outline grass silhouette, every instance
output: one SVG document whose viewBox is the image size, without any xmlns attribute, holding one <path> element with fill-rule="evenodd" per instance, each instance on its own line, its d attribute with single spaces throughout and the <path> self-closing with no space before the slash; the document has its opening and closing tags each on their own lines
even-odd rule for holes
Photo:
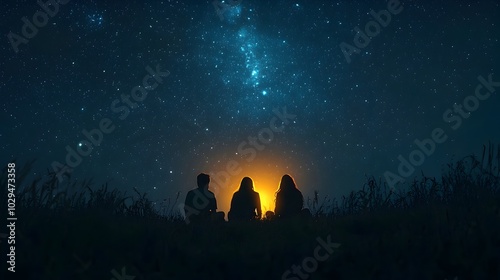
<svg viewBox="0 0 500 280">
<path fill-rule="evenodd" d="M 140 279 L 302 279 L 296 275 L 282 278 L 283 273 L 293 265 L 300 265 L 304 258 L 312 255 L 317 244 L 316 237 L 326 238 L 329 234 L 334 242 L 342 244 L 327 260 L 319 263 L 317 269 L 308 275 L 309 279 L 456 279 L 500 279 L 500 146 L 486 145 L 480 158 L 473 155 L 444 166 L 441 178 L 431 178 L 421 174 L 420 178 L 397 186 L 392 192 L 385 183 L 370 176 L 362 188 L 338 200 L 316 193 L 305 202 L 314 216 L 309 220 L 272 221 L 266 220 L 244 223 L 230 223 L 199 225 L 186 225 L 176 207 L 181 195 L 161 203 L 160 207 L 135 189 L 132 196 L 116 189 L 110 190 L 107 183 L 95 188 L 92 180 L 77 182 L 70 179 L 60 185 L 55 174 L 50 172 L 29 182 L 25 180 L 33 165 L 30 161 L 16 171 L 16 214 L 18 218 L 16 230 L 16 276 L 22 276 L 26 279 L 111 279 L 113 269 L 119 272 L 125 266 L 127 274 Z M 7 168 L 0 175 L 1 186 L 7 186 Z M 2 188 L 2 197 L 7 198 L 6 188 Z M 2 255 L 8 252 L 2 242 Z"/>
</svg>

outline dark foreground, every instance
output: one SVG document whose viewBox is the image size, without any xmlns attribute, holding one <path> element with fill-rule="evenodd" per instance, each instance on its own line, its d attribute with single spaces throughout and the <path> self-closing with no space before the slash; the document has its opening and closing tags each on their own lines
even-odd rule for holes
<svg viewBox="0 0 500 280">
<path fill-rule="evenodd" d="M 321 202 L 317 197 L 308 204 L 315 216 L 312 220 L 262 221 L 240 224 L 226 223 L 203 225 L 186 225 L 173 211 L 166 217 L 157 214 L 145 196 L 138 196 L 131 205 L 121 193 L 104 188 L 81 195 L 54 195 L 55 181 L 47 180 L 30 183 L 16 193 L 17 205 L 15 273 L 8 272 L 3 260 L 2 270 L 6 271 L 7 279 L 114 279 L 118 280 L 167 279 L 407 279 L 500 279 L 500 177 L 497 169 L 470 157 L 450 166 L 439 180 L 423 177 L 395 193 L 389 193 L 385 187 L 370 179 L 363 189 L 344 198 L 340 205 L 328 200 Z M 2 256 L 7 255 L 7 244 L 3 238 L 1 245 Z"/>
</svg>

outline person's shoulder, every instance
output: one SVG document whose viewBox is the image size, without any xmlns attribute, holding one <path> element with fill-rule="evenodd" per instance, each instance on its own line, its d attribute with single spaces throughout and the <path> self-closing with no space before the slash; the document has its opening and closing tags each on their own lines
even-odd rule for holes
<svg viewBox="0 0 500 280">
<path fill-rule="evenodd" d="M 198 188 L 194 188 L 192 189 L 187 192 L 187 196 L 198 196 L 200 192 L 200 189 Z"/>
<path fill-rule="evenodd" d="M 298 189 L 297 196 L 297 197 L 303 199 L 303 195 L 301 191 L 299 190 Z"/>
<path fill-rule="evenodd" d="M 211 198 L 215 198 L 215 194 L 211 191 L 210 190 L 206 190 L 205 192 L 207 196 L 207 197 Z"/>
<path fill-rule="evenodd" d="M 232 198 L 235 202 L 240 200 L 241 198 L 241 193 L 238 191 L 237 191 L 233 193 Z"/>
</svg>

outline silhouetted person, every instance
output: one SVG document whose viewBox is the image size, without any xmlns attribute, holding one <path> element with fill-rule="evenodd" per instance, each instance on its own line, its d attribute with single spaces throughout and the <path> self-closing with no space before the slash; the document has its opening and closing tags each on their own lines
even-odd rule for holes
<svg viewBox="0 0 500 280">
<path fill-rule="evenodd" d="M 187 193 L 185 202 L 184 207 L 186 222 L 196 222 L 210 220 L 219 220 L 224 219 L 224 212 L 216 212 L 217 204 L 215 196 L 212 192 L 208 190 L 210 181 L 210 177 L 208 174 L 200 173 L 197 177 L 197 182 L 198 188 L 191 190 Z"/>
<path fill-rule="evenodd" d="M 302 193 L 298 189 L 293 179 L 290 175 L 287 174 L 282 177 L 279 188 L 276 194 L 276 201 L 275 216 L 278 218 L 287 218 L 301 216 L 310 216 L 310 213 L 308 209 L 302 209 L 304 201 Z"/>
<path fill-rule="evenodd" d="M 242 221 L 249 220 L 260 219 L 262 215 L 260 197 L 258 193 L 253 190 L 253 183 L 252 179 L 248 177 L 244 177 L 241 182 L 239 190 L 234 193 L 231 201 L 231 205 L 230 210 L 228 213 L 228 221 L 235 221 L 239 220 Z"/>
</svg>

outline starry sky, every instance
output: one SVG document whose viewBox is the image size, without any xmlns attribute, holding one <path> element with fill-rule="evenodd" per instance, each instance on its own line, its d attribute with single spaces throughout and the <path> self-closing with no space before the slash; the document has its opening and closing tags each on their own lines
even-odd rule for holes
<svg viewBox="0 0 500 280">
<path fill-rule="evenodd" d="M 345 43 L 355 47 L 356 26 L 363 30 L 374 17 L 369 13 L 388 9 L 388 1 L 226 1 L 93 1 L 71 0 L 58 5 L 58 11 L 45 20 L 38 12 L 38 32 L 31 39 L 23 35 L 24 18 L 31 22 L 38 11 L 44 11 L 35 1 L 8 1 L 2 4 L 0 22 L 3 38 L 0 49 L 0 154 L 3 164 L 14 158 L 20 163 L 37 158 L 32 177 L 53 169 L 54 163 L 66 164 L 67 149 L 86 148 L 84 130 L 99 129 L 103 118 L 111 128 L 71 172 L 72 179 L 94 178 L 96 185 L 105 182 L 129 193 L 135 187 L 157 202 L 185 193 L 196 186 L 196 175 L 201 172 L 210 173 L 220 209 L 227 212 L 231 195 L 244 176 L 251 176 L 263 198 L 263 208 L 273 209 L 272 197 L 283 174 L 291 174 L 306 197 L 318 190 L 320 194 L 337 197 L 361 188 L 368 175 L 385 180 L 386 171 L 398 175 L 399 155 L 407 159 L 417 147 L 414 141 L 430 138 L 435 128 L 441 128 L 447 137 L 408 178 L 418 174 L 439 175 L 444 164 L 472 153 L 479 153 L 487 141 L 500 143 L 500 131 L 498 127 L 500 96 L 494 92 L 466 116 L 456 112 L 445 114 L 475 94 L 479 76 L 500 82 L 500 5 L 498 1 L 400 1 L 401 10 L 360 48 L 347 59 L 340 46 Z M 138 87 L 148 94 L 129 106 L 124 98 Z M 151 70 L 164 74 L 149 77 L 149 86 L 143 85 L 143 79 Z M 454 120 L 446 123 L 443 114 Z M 485 85 L 481 93 L 489 93 Z"/>
</svg>

